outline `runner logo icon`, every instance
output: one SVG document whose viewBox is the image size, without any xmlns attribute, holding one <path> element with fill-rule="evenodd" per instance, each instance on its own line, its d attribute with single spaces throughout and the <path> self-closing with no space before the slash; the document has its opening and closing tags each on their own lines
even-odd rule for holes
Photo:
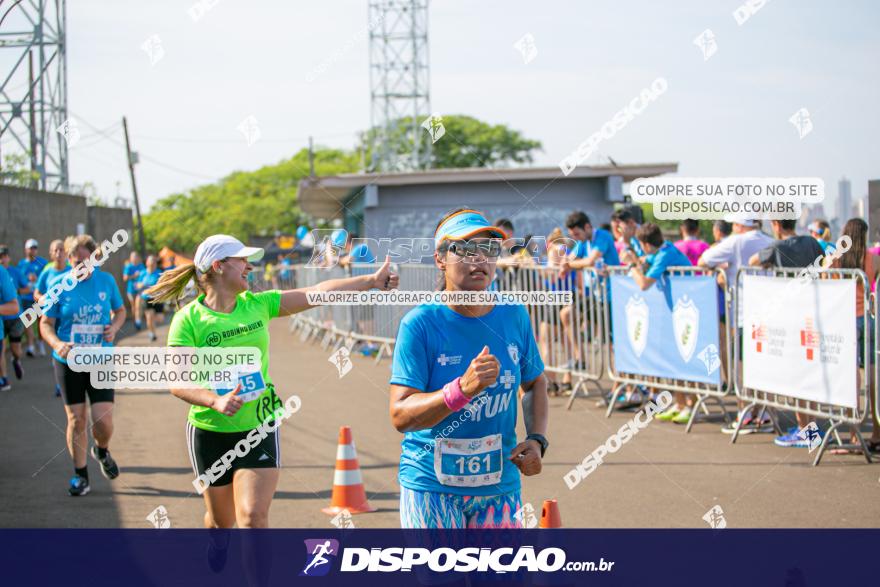
<svg viewBox="0 0 880 587">
<path fill-rule="evenodd" d="M 313 577 L 327 575 L 331 567 L 339 552 L 339 544 L 337 540 L 331 539 L 308 539 L 304 541 L 307 554 L 306 564 L 300 575 Z"/>
</svg>

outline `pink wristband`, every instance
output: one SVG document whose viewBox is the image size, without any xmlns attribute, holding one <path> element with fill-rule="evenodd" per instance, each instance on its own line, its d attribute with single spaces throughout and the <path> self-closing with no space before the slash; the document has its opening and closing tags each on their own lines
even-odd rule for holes
<svg viewBox="0 0 880 587">
<path fill-rule="evenodd" d="M 448 408 L 453 411 L 458 411 L 468 404 L 471 400 L 462 391 L 459 377 L 446 384 L 442 389 L 444 400 Z"/>
</svg>

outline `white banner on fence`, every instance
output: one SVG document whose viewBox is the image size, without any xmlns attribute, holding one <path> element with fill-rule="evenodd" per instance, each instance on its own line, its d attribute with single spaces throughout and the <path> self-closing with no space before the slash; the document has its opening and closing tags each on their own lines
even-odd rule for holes
<svg viewBox="0 0 880 587">
<path fill-rule="evenodd" d="M 743 379 L 745 387 L 811 401 L 856 408 L 858 395 L 856 376 L 858 345 L 855 321 L 856 311 L 856 285 L 853 279 L 815 280 L 800 285 L 797 278 L 790 278 L 743 275 L 742 301 L 743 311 Z"/>
</svg>

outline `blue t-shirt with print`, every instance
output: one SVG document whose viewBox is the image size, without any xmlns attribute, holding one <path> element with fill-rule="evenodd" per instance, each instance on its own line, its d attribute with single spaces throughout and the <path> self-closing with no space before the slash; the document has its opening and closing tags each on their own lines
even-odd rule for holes
<svg viewBox="0 0 880 587">
<path fill-rule="evenodd" d="M 146 300 L 151 298 L 146 294 L 146 290 L 157 284 L 163 272 L 158 269 L 151 271 L 146 271 L 142 274 L 140 279 L 137 284 L 137 290 L 139 293 L 140 297 Z"/>
<path fill-rule="evenodd" d="M 13 300 L 18 301 L 19 297 L 17 291 L 16 285 L 9 273 L 3 266 L 0 266 L 0 304 L 4 304 Z M 3 320 L 0 320 L 0 342 L 5 335 Z M 3 316 L 4 319 L 10 319 L 17 315 Z"/>
<path fill-rule="evenodd" d="M 126 281 L 126 290 L 127 294 L 135 295 L 137 291 L 136 285 L 145 271 L 145 265 L 141 263 L 135 265 L 127 261 L 123 269 L 123 275 L 130 278 Z"/>
<path fill-rule="evenodd" d="M 447 383 L 464 374 L 473 358 L 487 345 L 500 364 L 499 377 L 494 385 L 472 399 L 468 406 L 451 414 L 431 428 L 404 433 L 398 479 L 402 486 L 415 490 L 465 495 L 498 495 L 520 490 L 520 472 L 508 457 L 517 443 L 516 432 L 518 390 L 521 382 L 537 378 L 544 370 L 527 312 L 523 306 L 507 305 L 494 306 L 488 314 L 477 318 L 466 317 L 443 305 L 422 305 L 410 311 L 401 322 L 396 342 L 390 383 L 410 387 L 427 392 L 437 391 Z"/>
<path fill-rule="evenodd" d="M 47 264 L 47 260 L 38 256 L 33 261 L 26 258 L 20 260 L 17 266 L 18 270 L 22 277 L 25 286 L 29 291 L 25 294 L 21 294 L 21 300 L 24 305 L 32 305 L 34 301 L 33 293 L 39 276 L 43 269 Z"/>
<path fill-rule="evenodd" d="M 32 297 L 29 302 L 25 303 L 25 297 L 19 293 L 21 288 L 29 287 L 30 285 L 16 266 L 9 266 L 6 269 L 8 275 L 11 280 L 19 301 L 20 310 L 18 314 L 1 317 L 5 320 L 11 320 L 18 319 L 22 311 L 27 307 L 33 306 L 34 301 Z"/>
<path fill-rule="evenodd" d="M 103 339 L 103 327 L 111 324 L 111 311 L 123 307 L 123 301 L 115 280 L 112 275 L 96 268 L 89 278 L 81 281 L 70 291 L 61 291 L 57 300 L 46 312 L 46 316 L 55 319 L 56 336 L 62 341 L 85 346 L 114 346 Z M 65 364 L 67 362 L 54 351 L 53 357 Z"/>
<path fill-rule="evenodd" d="M 653 255 L 650 261 L 650 266 L 644 274 L 658 281 L 666 271 L 668 267 L 685 266 L 692 266 L 692 264 L 686 255 L 680 251 L 669 241 L 664 241 L 663 245 Z"/>
<path fill-rule="evenodd" d="M 52 264 L 47 264 L 39 275 L 36 288 L 41 294 L 45 294 L 48 290 L 50 284 L 53 283 L 56 277 L 63 275 L 72 269 L 69 264 L 66 264 L 64 268 L 60 270 L 55 267 L 54 263 Z"/>
</svg>

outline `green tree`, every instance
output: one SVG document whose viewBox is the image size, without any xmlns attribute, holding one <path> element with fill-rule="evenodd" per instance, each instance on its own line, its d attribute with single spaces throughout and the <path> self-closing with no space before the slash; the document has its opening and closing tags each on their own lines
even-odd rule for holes
<svg viewBox="0 0 880 587">
<path fill-rule="evenodd" d="M 16 153 L 11 153 L 4 156 L 0 173 L 0 184 L 21 187 L 30 187 L 41 178 L 39 173 L 30 169 L 30 157 L 29 153 L 20 152 Z"/>
<path fill-rule="evenodd" d="M 445 133 L 431 147 L 432 152 L 430 168 L 502 167 L 533 162 L 534 153 L 543 148 L 540 141 L 525 138 L 521 133 L 502 124 L 493 125 L 466 115 L 444 115 L 441 120 Z M 392 125 L 389 140 L 399 154 L 405 155 L 411 152 L 412 141 L 408 135 L 412 127 L 413 117 L 400 118 Z M 364 134 L 361 148 L 367 152 L 367 161 L 370 160 L 370 147 L 379 133 L 379 129 L 373 128 Z M 424 142 L 430 142 L 429 131 L 419 126 L 420 139 Z M 420 125 L 427 116 L 416 122 Z"/>
<path fill-rule="evenodd" d="M 230 234 L 245 239 L 250 236 L 269 236 L 278 231 L 289 234 L 305 219 L 296 202 L 298 181 L 309 175 L 308 150 L 303 148 L 290 159 L 250 172 L 234 172 L 216 183 L 197 187 L 186 193 L 173 194 L 158 201 L 143 218 L 148 248 L 155 251 L 166 245 L 180 252 L 191 253 L 205 236 L 218 233 Z M 318 148 L 315 152 L 315 171 L 319 176 L 358 171 L 359 159 L 355 153 L 339 150 Z"/>
</svg>

